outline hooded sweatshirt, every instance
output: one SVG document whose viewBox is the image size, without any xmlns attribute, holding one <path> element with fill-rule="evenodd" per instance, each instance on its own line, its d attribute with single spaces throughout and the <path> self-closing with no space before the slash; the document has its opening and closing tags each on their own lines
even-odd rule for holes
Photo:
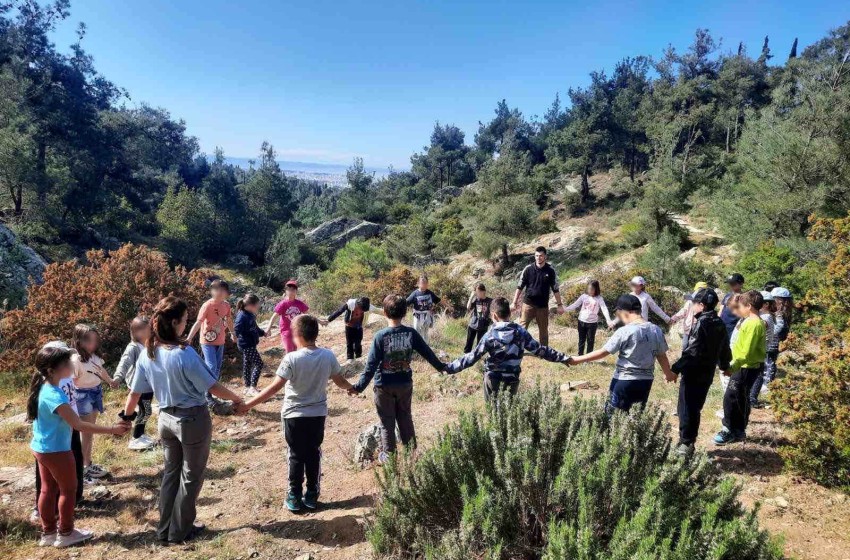
<svg viewBox="0 0 850 560">
<path fill-rule="evenodd" d="M 492 327 L 482 338 L 477 346 L 469 353 L 462 356 L 447 366 L 445 372 L 449 374 L 453 374 L 472 366 L 484 356 L 488 355 L 484 363 L 484 372 L 492 379 L 507 382 L 517 382 L 521 371 L 521 363 L 525 352 L 529 352 L 538 357 L 553 362 L 566 362 L 569 357 L 549 347 L 540 345 L 524 327 L 512 322 L 497 322 Z"/>
</svg>

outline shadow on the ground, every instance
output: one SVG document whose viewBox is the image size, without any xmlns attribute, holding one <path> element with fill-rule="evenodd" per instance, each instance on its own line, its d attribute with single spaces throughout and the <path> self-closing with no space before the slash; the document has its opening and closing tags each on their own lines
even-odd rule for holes
<svg viewBox="0 0 850 560">
<path fill-rule="evenodd" d="M 774 449 L 761 446 L 748 442 L 747 444 L 730 446 L 707 451 L 708 456 L 717 463 L 723 471 L 743 475 L 751 475 L 774 476 L 780 474 L 783 470 L 783 460 Z"/>
</svg>

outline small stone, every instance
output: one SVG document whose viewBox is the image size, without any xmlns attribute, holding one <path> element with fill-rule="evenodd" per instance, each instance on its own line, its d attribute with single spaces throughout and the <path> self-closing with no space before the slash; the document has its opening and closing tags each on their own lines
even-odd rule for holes
<svg viewBox="0 0 850 560">
<path fill-rule="evenodd" d="M 784 509 L 789 507 L 789 503 L 788 502 L 784 497 L 780 496 L 777 496 L 774 501 L 777 507 Z"/>
</svg>

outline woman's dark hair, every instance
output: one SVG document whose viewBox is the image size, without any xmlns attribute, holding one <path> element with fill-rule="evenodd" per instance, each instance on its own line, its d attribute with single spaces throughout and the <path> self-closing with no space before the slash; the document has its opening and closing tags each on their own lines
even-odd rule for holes
<svg viewBox="0 0 850 560">
<path fill-rule="evenodd" d="M 174 323 L 180 321 L 188 311 L 188 307 L 186 303 L 180 299 L 174 296 L 167 296 L 161 300 L 156 306 L 151 317 L 151 325 L 152 333 L 147 342 L 147 346 L 148 354 L 151 359 L 155 359 L 155 348 L 160 345 L 184 346 L 183 341 L 180 340 L 175 329 Z"/>
<path fill-rule="evenodd" d="M 258 304 L 260 301 L 259 297 L 255 294 L 251 292 L 247 292 L 237 303 L 237 311 L 244 311 L 245 306 Z"/>
<path fill-rule="evenodd" d="M 69 348 L 62 346 L 45 346 L 38 353 L 35 359 L 35 364 L 36 372 L 32 375 L 27 403 L 27 417 L 31 422 L 37 418 L 38 408 L 38 401 L 40 390 L 49 377 L 51 372 L 66 363 L 70 361 L 73 351 Z"/>
<path fill-rule="evenodd" d="M 146 316 L 138 316 L 132 320 L 130 324 L 130 337 L 132 342 L 140 342 L 137 338 L 137 332 L 145 328 L 150 326 L 150 318 Z"/>
<path fill-rule="evenodd" d="M 92 356 L 83 346 L 83 342 L 90 333 L 98 334 L 98 330 L 95 326 L 88 324 L 77 324 L 74 328 L 72 340 L 72 345 L 74 349 L 80 357 L 80 361 L 84 363 L 89 361 Z"/>
<path fill-rule="evenodd" d="M 387 295 L 383 301 L 384 312 L 387 318 L 392 319 L 400 319 L 404 318 L 407 312 L 407 301 L 402 296 L 395 294 Z"/>
<path fill-rule="evenodd" d="M 599 281 L 594 279 L 592 280 L 588 281 L 587 286 L 592 288 L 594 293 L 593 294 L 594 297 L 601 295 L 601 291 Z"/>
<path fill-rule="evenodd" d="M 356 300 L 355 304 L 361 308 L 364 312 L 368 312 L 371 306 L 370 297 L 361 297 Z"/>
</svg>

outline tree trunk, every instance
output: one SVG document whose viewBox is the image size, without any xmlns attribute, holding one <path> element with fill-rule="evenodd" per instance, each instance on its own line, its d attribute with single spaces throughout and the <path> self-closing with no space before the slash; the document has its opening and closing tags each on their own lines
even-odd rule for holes
<svg viewBox="0 0 850 560">
<path fill-rule="evenodd" d="M 509 260 L 508 247 L 507 243 L 503 243 L 502 246 L 502 253 L 501 257 L 503 266 L 503 269 L 507 269 L 509 265 Z"/>
<path fill-rule="evenodd" d="M 590 193 L 590 187 L 588 178 L 589 174 L 589 169 L 585 166 L 582 172 L 581 189 L 580 193 L 582 206 L 588 204 Z"/>
<path fill-rule="evenodd" d="M 46 143 L 43 139 L 39 139 L 36 149 L 36 186 L 37 196 L 39 203 L 45 202 L 48 190 L 46 168 Z"/>
</svg>

